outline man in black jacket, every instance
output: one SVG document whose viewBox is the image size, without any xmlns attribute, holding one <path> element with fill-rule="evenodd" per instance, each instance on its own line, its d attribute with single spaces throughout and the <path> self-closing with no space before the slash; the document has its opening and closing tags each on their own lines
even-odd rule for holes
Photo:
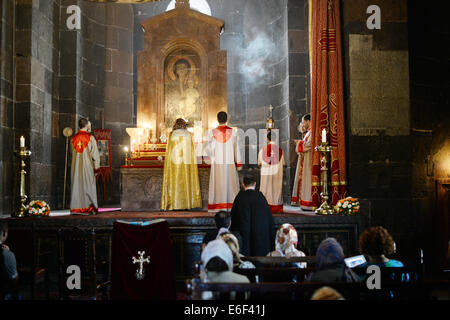
<svg viewBox="0 0 450 320">
<path fill-rule="evenodd" d="M 244 191 L 239 192 L 234 201 L 231 212 L 231 223 L 230 230 L 239 232 L 242 240 L 241 254 L 245 256 L 265 256 L 275 248 L 275 227 L 273 217 L 266 199 L 262 193 L 255 190 L 256 182 L 253 178 L 248 177 L 244 177 L 243 182 Z"/>
</svg>

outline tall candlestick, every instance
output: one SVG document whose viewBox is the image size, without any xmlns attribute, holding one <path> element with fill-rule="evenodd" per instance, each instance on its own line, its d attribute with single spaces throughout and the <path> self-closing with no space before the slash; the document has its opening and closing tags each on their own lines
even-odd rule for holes
<svg viewBox="0 0 450 320">
<path fill-rule="evenodd" d="M 325 143 L 323 138 L 322 140 L 322 144 L 315 147 L 315 150 L 321 153 L 322 158 L 321 159 L 321 171 L 322 175 L 321 179 L 322 191 L 320 194 L 322 202 L 319 208 L 315 209 L 315 213 L 321 215 L 329 215 L 334 213 L 333 209 L 328 203 L 329 196 L 328 191 L 328 178 L 327 153 L 331 153 L 332 147 L 327 144 L 326 139 L 326 135 L 325 137 Z M 322 131 L 323 134 L 326 131 Z M 322 134 L 322 139 L 324 136 Z"/>
<path fill-rule="evenodd" d="M 323 129 L 322 132 L 322 143 L 326 143 L 327 142 L 326 137 L 326 129 Z"/>
<path fill-rule="evenodd" d="M 24 136 L 21 136 L 20 139 L 20 146 L 21 148 L 25 147 L 25 140 Z"/>
<path fill-rule="evenodd" d="M 25 177 L 26 173 L 25 168 L 25 158 L 30 156 L 31 155 L 31 151 L 26 149 L 24 145 L 24 141 L 25 142 L 23 137 L 21 137 L 21 144 L 22 146 L 22 138 L 23 140 L 23 146 L 20 147 L 20 150 L 18 150 L 14 151 L 15 155 L 19 157 L 21 165 L 20 178 L 20 203 L 21 201 L 20 207 L 16 213 L 16 216 L 21 217 L 23 217 L 26 209 L 26 205 L 25 204 L 27 199 L 25 181 Z"/>
</svg>

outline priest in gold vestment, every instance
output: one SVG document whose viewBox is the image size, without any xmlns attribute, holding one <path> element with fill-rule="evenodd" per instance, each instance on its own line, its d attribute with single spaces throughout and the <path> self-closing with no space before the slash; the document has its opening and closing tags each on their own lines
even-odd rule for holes
<svg viewBox="0 0 450 320">
<path fill-rule="evenodd" d="M 161 210 L 179 210 L 195 208 L 202 208 L 202 203 L 200 187 L 197 164 L 195 163 L 194 146 L 191 134 L 186 128 L 186 122 L 182 119 L 177 119 L 168 140 L 165 157 L 164 166 L 161 200 Z"/>
</svg>

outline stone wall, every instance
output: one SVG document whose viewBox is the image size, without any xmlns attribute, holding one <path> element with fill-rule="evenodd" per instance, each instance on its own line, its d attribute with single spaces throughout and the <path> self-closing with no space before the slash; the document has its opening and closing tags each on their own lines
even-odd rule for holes
<svg viewBox="0 0 450 320">
<path fill-rule="evenodd" d="M 77 131 L 77 119 L 88 116 L 95 128 L 100 128 L 103 114 L 105 127 L 112 130 L 113 183 L 107 187 L 107 198 L 103 201 L 103 186 L 98 184 L 99 204 L 118 204 L 120 197 L 119 167 L 123 162 L 123 147 L 129 143 L 125 128 L 136 124 L 136 52 L 143 48 L 143 34 L 141 22 L 166 10 L 168 2 L 160 2 L 134 5 L 93 3 L 80 0 L 16 0 L 16 51 L 17 97 L 13 112 L 12 101 L 12 64 L 6 62 L 13 59 L 11 53 L 12 19 L 6 12 L 12 9 L 12 0 L 2 1 L 2 59 L 2 104 L 2 127 L 0 139 L 12 143 L 24 134 L 33 153 L 27 183 L 31 188 L 28 192 L 30 197 L 48 200 L 53 208 L 60 208 L 62 204 L 64 171 L 65 141 L 61 131 L 67 126 Z M 297 156 L 292 138 L 297 136 L 296 128 L 300 117 L 308 110 L 306 82 L 309 76 L 309 67 L 307 59 L 307 7 L 304 0 L 227 1 L 211 0 L 209 4 L 214 16 L 225 21 L 225 27 L 221 36 L 221 48 L 227 51 L 229 120 L 231 125 L 247 129 L 263 129 L 268 115 L 268 105 L 273 104 L 276 127 L 280 129 L 280 142 L 285 152 L 287 166 L 285 170 L 284 199 L 289 202 Z M 3 210 L 10 212 L 13 194 L 8 191 L 19 187 L 11 185 L 18 169 L 12 170 L 13 157 L 11 148 L 3 151 L 0 171 L 6 187 L 1 191 Z M 67 8 L 71 5 L 78 5 L 81 10 L 81 29 L 69 30 L 66 23 L 68 17 Z M 69 152 L 66 204 L 70 203 L 70 167 L 71 157 Z M 260 175 L 255 165 L 247 165 L 242 174 Z M 247 143 L 247 147 L 257 151 L 257 146 Z"/>
<path fill-rule="evenodd" d="M 362 202 L 362 211 L 367 217 L 369 225 L 380 225 L 386 227 L 393 236 L 397 244 L 397 249 L 403 257 L 413 259 L 415 252 L 414 237 L 417 227 L 417 218 L 418 212 L 412 204 L 411 189 L 411 155 L 412 142 L 410 128 L 408 42 L 407 6 L 405 1 L 380 0 L 376 1 L 362 0 L 358 2 L 343 0 L 343 32 L 345 68 L 345 86 L 348 148 L 347 155 L 349 194 L 358 197 Z M 377 4 L 381 9 L 381 30 L 369 30 L 366 25 L 367 16 L 366 12 L 367 6 Z"/>
<path fill-rule="evenodd" d="M 289 160 L 290 168 L 290 179 L 285 179 L 285 189 L 284 194 L 287 193 L 288 197 L 285 196 L 285 203 L 290 203 L 291 196 L 298 156 L 295 150 L 295 139 L 301 139 L 302 137 L 298 130 L 298 126 L 301 121 L 302 116 L 311 112 L 310 102 L 311 100 L 311 95 L 310 83 L 311 79 L 309 55 L 309 27 L 308 0 L 289 0 L 288 5 L 288 23 L 289 77 L 289 110 L 288 114 L 289 120 L 289 128 L 290 140 L 289 144 L 290 156 Z"/>
<path fill-rule="evenodd" d="M 81 117 L 88 117 L 91 121 L 94 128 L 101 128 L 103 115 L 105 129 L 111 129 L 113 181 L 107 185 L 104 199 L 103 184 L 99 182 L 97 186 L 99 204 L 110 203 L 116 204 L 120 202 L 119 179 L 119 169 L 124 160 L 122 151 L 124 142 L 125 128 L 131 126 L 133 122 L 133 73 L 132 44 L 133 17 L 131 13 L 131 6 L 124 4 L 100 4 L 83 1 L 63 1 L 65 5 L 61 6 L 61 16 L 67 18 L 67 7 L 73 4 L 79 4 L 81 11 L 81 30 L 69 30 L 63 22 L 60 26 L 60 33 L 62 44 L 62 50 L 60 59 L 61 69 L 60 89 L 61 101 L 61 108 L 59 118 L 59 135 L 61 136 L 64 127 L 69 126 L 76 132 L 78 128 L 77 120 Z M 67 185 L 68 194 L 66 203 L 70 202 L 70 151 Z M 58 177 L 63 178 L 64 158 L 59 157 L 59 173 Z M 62 193 L 62 179 L 58 185 L 61 189 L 58 195 Z"/>
<path fill-rule="evenodd" d="M 113 182 L 106 188 L 107 192 L 106 203 L 112 204 L 116 204 L 120 203 L 120 166 L 124 164 L 124 156 L 123 147 L 129 143 L 128 135 L 125 130 L 128 127 L 132 127 L 136 122 L 136 95 L 137 89 L 135 85 L 135 64 L 133 50 L 134 19 L 132 6 L 125 4 L 108 4 L 106 8 L 106 23 L 105 62 L 105 100 L 104 104 L 105 124 L 105 128 L 112 130 L 112 152 Z M 103 196 L 98 196 L 102 203 Z"/>
<path fill-rule="evenodd" d="M 265 122 L 269 114 L 269 104 L 274 107 L 273 115 L 276 127 L 280 130 L 280 142 L 286 157 L 285 181 L 283 191 L 285 203 L 289 202 L 294 177 L 297 154 L 293 152 L 294 146 L 292 135 L 298 136 L 296 130 L 299 118 L 306 112 L 307 104 L 306 83 L 309 71 L 309 64 L 307 56 L 307 7 L 304 0 L 270 0 L 228 1 L 213 0 L 208 1 L 213 16 L 224 21 L 225 25 L 221 38 L 221 49 L 227 51 L 227 80 L 229 124 L 244 129 L 265 129 Z M 135 51 L 143 50 L 144 42 L 143 31 L 139 26 L 142 22 L 165 11 L 168 3 L 134 4 L 135 26 L 134 45 Z M 259 180 L 259 172 L 256 165 L 250 165 L 249 153 L 257 151 L 258 146 L 250 144 L 248 138 L 244 142 L 246 146 L 246 165 L 240 175 L 250 174 Z"/>
<path fill-rule="evenodd" d="M 9 215 L 18 204 L 18 162 L 11 151 L 18 146 L 19 137 L 23 134 L 33 155 L 27 163 L 27 193 L 30 199 L 41 199 L 49 202 L 52 208 L 62 208 L 64 182 L 65 139 L 62 134 L 64 127 L 71 127 L 76 133 L 78 118 L 88 117 L 95 128 L 101 128 L 103 114 L 106 128 L 112 129 L 113 167 L 113 184 L 106 189 L 108 196 L 103 202 L 103 186 L 98 184 L 99 202 L 119 203 L 119 168 L 123 161 L 122 146 L 128 142 L 124 140 L 125 128 L 133 125 L 135 89 L 133 85 L 133 15 L 131 5 L 98 4 L 80 0 L 15 0 L 4 0 L 0 6 L 1 27 L 0 108 L 0 141 L 2 145 L 0 160 L 0 211 Z M 81 29 L 69 30 L 66 23 L 69 16 L 66 8 L 71 5 L 78 5 L 81 10 Z M 68 165 L 66 205 L 70 204 L 70 170 L 71 156 L 69 151 Z M 15 87 L 13 60 L 15 54 Z M 14 88 L 16 98 L 13 105 Z"/>
<path fill-rule="evenodd" d="M 0 189 L 0 213 L 5 212 L 11 212 L 12 208 L 13 172 L 13 138 L 14 134 L 13 129 L 13 82 L 14 78 L 13 63 L 13 48 L 14 26 L 14 11 L 13 0 L 5 0 L 0 3 L 0 97 Z"/>
<path fill-rule="evenodd" d="M 60 15 L 61 19 L 58 30 L 61 43 L 61 53 L 59 59 L 60 68 L 59 83 L 59 93 L 60 105 L 58 117 L 58 121 L 55 121 L 54 136 L 61 150 L 65 150 L 65 139 L 62 134 L 63 128 L 68 127 L 72 128 L 75 134 L 78 130 L 78 118 L 87 117 L 92 123 L 93 128 L 101 128 L 101 116 L 104 110 L 105 66 L 106 11 L 105 6 L 85 1 L 75 0 L 61 1 Z M 57 192 L 58 198 L 57 207 L 62 206 L 65 152 L 60 152 L 55 156 L 58 164 L 58 175 Z M 72 30 L 67 27 L 66 22 L 69 17 L 66 9 L 72 5 L 79 5 L 81 12 L 81 28 Z M 71 154 L 69 145 L 68 157 L 66 207 L 70 204 L 70 174 Z"/>
<path fill-rule="evenodd" d="M 418 208 L 421 214 L 418 222 L 421 226 L 417 235 L 420 239 L 420 244 L 424 249 L 426 261 L 432 261 L 431 265 L 438 267 L 436 261 L 439 238 L 444 236 L 436 234 L 441 221 L 436 208 L 436 179 L 450 178 L 450 90 L 448 76 L 449 62 L 448 58 L 450 34 L 446 14 L 450 6 L 445 2 L 435 6 L 422 6 L 413 2 L 408 7 L 409 15 L 410 72 L 412 144 L 412 194 L 414 206 Z"/>
<path fill-rule="evenodd" d="M 24 135 L 26 139 L 26 144 L 32 152 L 29 163 L 27 160 L 27 191 L 30 199 L 39 199 L 47 201 L 54 207 L 56 192 L 56 167 L 52 156 L 58 149 L 52 143 L 52 126 L 54 114 L 58 110 L 57 89 L 59 66 L 58 60 L 59 52 L 59 35 L 55 30 L 59 24 L 59 1 L 40 1 L 22 0 L 16 2 L 15 19 L 15 63 L 15 83 L 14 123 L 15 133 L 11 145 L 18 146 L 19 136 Z M 14 170 L 15 182 L 14 193 L 16 202 L 18 199 L 18 189 L 17 178 L 19 169 L 17 160 Z"/>
</svg>

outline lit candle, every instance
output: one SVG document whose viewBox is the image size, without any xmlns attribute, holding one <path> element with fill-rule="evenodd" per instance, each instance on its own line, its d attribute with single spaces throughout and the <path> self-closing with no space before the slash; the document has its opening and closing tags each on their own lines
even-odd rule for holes
<svg viewBox="0 0 450 320">
<path fill-rule="evenodd" d="M 25 147 L 25 140 L 24 136 L 21 136 L 20 139 L 20 147 Z"/>
<path fill-rule="evenodd" d="M 326 141 L 326 129 L 323 129 L 322 132 L 322 143 L 326 143 L 327 139 Z"/>
<path fill-rule="evenodd" d="M 124 150 L 127 154 L 128 150 L 128 147 L 126 146 L 125 145 Z"/>
</svg>

